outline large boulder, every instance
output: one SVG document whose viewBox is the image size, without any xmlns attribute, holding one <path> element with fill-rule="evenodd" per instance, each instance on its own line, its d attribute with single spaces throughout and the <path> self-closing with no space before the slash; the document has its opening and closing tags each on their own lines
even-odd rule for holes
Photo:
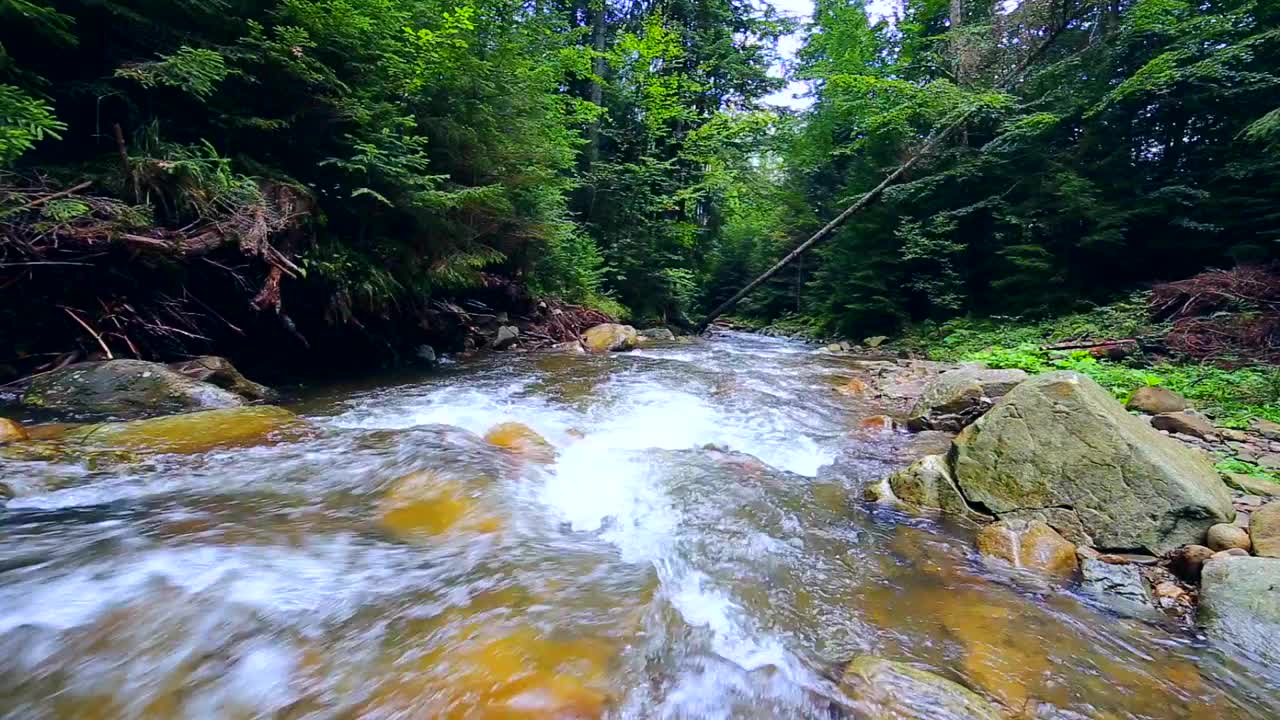
<svg viewBox="0 0 1280 720">
<path fill-rule="evenodd" d="M 990 369 L 974 366 L 966 366 L 944 372 L 926 387 L 910 411 L 907 424 L 910 429 L 918 431 L 928 429 L 958 431 L 988 409 L 995 401 L 1028 377 L 1024 371 L 1013 369 Z"/>
<path fill-rule="evenodd" d="M 1280 664 L 1280 560 L 1271 558 L 1229 556 L 1212 559 L 1204 565 L 1197 620 L 1211 637 L 1236 645 L 1263 662 L 1273 665 Z"/>
<path fill-rule="evenodd" d="M 1141 419 L 1128 413 L 1107 391 L 1090 379 L 1074 372 L 1056 372 L 1037 376 L 1020 384 L 954 440 L 951 472 L 967 501 L 999 516 L 1053 509 L 1058 515 L 1073 515 L 1098 547 L 1117 549 L 1142 549 L 1157 555 L 1183 545 L 1201 542 L 1209 526 L 1235 518 L 1230 493 L 1220 479 L 1208 455 L 1157 432 Z"/>
<path fill-rule="evenodd" d="M 841 683 L 857 704 L 858 716 L 876 720 L 933 720 L 937 718 L 964 718 L 968 720 L 999 720 L 1006 717 L 998 706 L 960 684 L 904 663 L 886 660 L 872 656 L 860 656 L 848 664 Z"/>
<path fill-rule="evenodd" d="M 260 401 L 273 401 L 278 399 L 278 393 L 270 388 L 247 379 L 225 358 L 217 356 L 202 356 L 188 360 L 168 364 L 169 368 L 192 379 L 213 384 L 249 400 Z"/>
<path fill-rule="evenodd" d="M 638 337 L 643 340 L 654 341 L 675 341 L 676 337 L 670 329 L 663 327 L 642 329 L 638 331 Z"/>
<path fill-rule="evenodd" d="M 98 362 L 79 363 L 33 377 L 26 385 L 20 401 L 29 407 L 67 413 L 81 418 L 104 417 L 127 419 L 244 405 L 244 400 L 240 396 L 209 383 L 193 379 L 161 364 L 136 360 L 121 359 Z"/>
<path fill-rule="evenodd" d="M 597 353 L 602 353 L 614 351 L 625 351 L 634 349 L 638 342 L 638 334 L 633 326 L 611 323 L 605 323 L 591 327 L 582 334 L 581 343 L 588 352 Z"/>
</svg>

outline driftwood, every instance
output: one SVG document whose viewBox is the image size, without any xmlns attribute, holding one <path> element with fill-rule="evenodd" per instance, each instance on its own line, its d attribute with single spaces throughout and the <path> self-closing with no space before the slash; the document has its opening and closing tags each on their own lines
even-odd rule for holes
<svg viewBox="0 0 1280 720">
<path fill-rule="evenodd" d="M 1142 348 L 1140 341 L 1135 338 L 1100 341 L 1073 341 L 1042 345 L 1040 350 L 1053 351 L 1083 350 L 1095 357 L 1115 360 L 1131 356 L 1140 353 Z"/>
</svg>

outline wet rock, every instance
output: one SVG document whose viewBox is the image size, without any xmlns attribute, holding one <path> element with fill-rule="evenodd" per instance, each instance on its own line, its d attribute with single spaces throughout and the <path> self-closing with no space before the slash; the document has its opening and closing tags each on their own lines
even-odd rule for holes
<svg viewBox="0 0 1280 720">
<path fill-rule="evenodd" d="M 1158 430 L 1204 439 L 1216 437 L 1215 427 L 1202 416 L 1189 412 L 1172 412 L 1157 415 L 1151 418 L 1151 425 Z"/>
<path fill-rule="evenodd" d="M 1224 481 L 1229 485 L 1247 494 L 1270 497 L 1280 497 L 1280 483 L 1263 478 L 1236 473 L 1227 473 Z"/>
<path fill-rule="evenodd" d="M 519 336 L 519 330 L 516 326 L 505 325 L 499 327 L 495 335 L 493 343 L 493 347 L 498 350 L 504 350 L 510 348 L 518 342 Z"/>
<path fill-rule="evenodd" d="M 525 459 L 537 462 L 549 463 L 554 461 L 556 453 L 554 447 L 542 436 L 524 424 L 512 422 L 497 425 L 488 431 L 484 438 L 488 443 L 502 448 Z"/>
<path fill-rule="evenodd" d="M 5 418 L 0 418 L 0 444 L 14 442 L 29 440 L 29 435 L 22 425 L 15 421 Z"/>
<path fill-rule="evenodd" d="M 1202 545 L 1191 544 L 1179 548 L 1168 555 L 1168 566 L 1170 571 L 1180 578 L 1191 583 L 1199 582 L 1204 564 L 1212 557 L 1215 551 Z"/>
<path fill-rule="evenodd" d="M 638 337 L 645 340 L 656 341 L 674 341 L 676 338 L 674 334 L 670 329 L 663 327 L 642 329 L 637 332 Z"/>
<path fill-rule="evenodd" d="M 859 710 L 870 720 L 933 720 L 939 717 L 965 718 L 969 720 L 998 720 L 1004 716 L 1000 708 L 962 685 L 904 663 L 886 660 L 872 656 L 861 656 L 849 663 L 845 670 L 842 683 L 851 696 L 856 699 Z"/>
<path fill-rule="evenodd" d="M 1185 398 L 1169 389 L 1156 386 L 1147 386 L 1136 389 L 1132 394 L 1126 406 L 1127 409 L 1136 411 L 1151 415 L 1166 413 L 1179 412 L 1187 409 L 1188 404 Z"/>
<path fill-rule="evenodd" d="M 1057 575 L 1071 575 L 1078 567 L 1075 545 L 1068 541 L 1043 521 L 1002 520 L 982 528 L 977 538 L 978 551 L 984 556 L 997 558 L 1008 562 L 1014 566 Z"/>
<path fill-rule="evenodd" d="M 169 364 L 169 368 L 192 379 L 212 384 L 234 393 L 248 400 L 263 401 L 269 402 L 278 399 L 279 394 L 273 389 L 247 379 L 226 359 L 218 356 L 203 356 L 184 361 Z"/>
<path fill-rule="evenodd" d="M 1209 562 L 1204 567 L 1197 620 L 1209 635 L 1217 640 L 1232 644 L 1266 663 L 1280 664 L 1280 560 L 1260 557 L 1227 557 Z"/>
<path fill-rule="evenodd" d="M 863 340 L 863 344 L 868 347 L 875 348 L 879 347 L 890 339 L 886 336 L 871 336 L 873 337 L 868 337 Z"/>
<path fill-rule="evenodd" d="M 110 360 L 101 362 L 79 363 L 32 378 L 23 391 L 21 402 L 31 407 L 69 413 L 77 416 L 134 419 L 159 415 L 238 406 L 245 403 L 242 397 L 212 384 L 192 379 L 161 364 L 135 360 Z"/>
<path fill-rule="evenodd" d="M 418 347 L 415 354 L 423 363 L 429 367 L 435 366 L 438 362 L 438 358 L 434 349 L 429 345 L 423 344 Z"/>
<path fill-rule="evenodd" d="M 904 502 L 918 507 L 939 509 L 947 513 L 989 519 L 969 507 L 956 485 L 946 458 L 941 455 L 927 455 L 903 470 L 888 477 L 888 486 L 894 497 Z"/>
<path fill-rule="evenodd" d="M 1218 524 L 1209 528 L 1206 537 L 1206 546 L 1215 551 L 1220 551 L 1238 548 L 1248 553 L 1252 546 L 1249 533 L 1245 530 L 1233 524 Z"/>
<path fill-rule="evenodd" d="M 553 352 L 569 354 L 585 354 L 586 351 L 578 340 L 574 340 L 556 344 L 547 349 L 549 352 Z"/>
<path fill-rule="evenodd" d="M 583 346 L 588 352 L 595 353 L 626 351 L 634 349 L 638 341 L 638 334 L 632 326 L 613 323 L 605 323 L 590 328 L 584 332 L 580 339 Z"/>
<path fill-rule="evenodd" d="M 1028 376 L 1022 370 L 994 370 L 971 366 L 966 366 L 942 373 L 926 387 L 910 411 L 907 423 L 911 430 L 959 430 L 985 411 L 995 399 L 1000 398 Z"/>
<path fill-rule="evenodd" d="M 219 409 L 120 423 L 106 423 L 78 426 L 67 431 L 57 439 L 67 443 L 77 443 L 91 448 L 161 453 L 194 454 L 218 448 L 251 446 L 274 440 L 284 440 L 304 436 L 310 428 L 302 419 L 285 409 L 274 406 L 256 406 Z"/>
<path fill-rule="evenodd" d="M 1258 556 L 1272 558 L 1280 558 L 1280 501 L 1272 501 L 1253 512 L 1250 517 L 1249 534 L 1251 538 L 1254 553 Z"/>
<path fill-rule="evenodd" d="M 861 419 L 858 424 L 857 433 L 861 435 L 874 435 L 892 432 L 896 429 L 896 423 L 891 417 L 884 415 L 876 415 Z"/>
<path fill-rule="evenodd" d="M 1154 607 L 1153 599 L 1138 565 L 1128 564 L 1112 564 L 1101 559 L 1085 558 L 1081 564 L 1082 588 L 1087 591 L 1104 600 L 1117 599 L 1144 607 Z"/>
<path fill-rule="evenodd" d="M 843 350 L 842 346 L 838 343 L 832 343 L 823 347 L 823 351 L 834 353 L 842 352 Z"/>
<path fill-rule="evenodd" d="M 1053 509 L 1072 514 L 1099 548 L 1141 548 L 1156 555 L 1202 539 L 1209 526 L 1233 520 L 1234 511 L 1229 493 L 1207 455 L 1159 433 L 1142 420 L 1128 413 L 1107 391 L 1088 378 L 1073 372 L 1052 372 L 1027 380 L 1006 395 L 996 406 L 957 437 L 953 447 L 953 476 L 966 499 L 1001 516 L 1018 511 Z"/>
<path fill-rule="evenodd" d="M 460 481 L 444 478 L 430 471 L 419 471 L 401 478 L 393 483 L 377 503 L 378 523 L 399 540 L 414 541 L 455 531 L 468 531 L 476 533 L 492 533 L 502 528 L 501 517 L 480 511 L 474 491 Z"/>
<path fill-rule="evenodd" d="M 1213 556 L 1211 556 L 1210 561 L 1220 559 L 1226 557 L 1248 557 L 1249 553 L 1245 550 L 1241 548 L 1231 548 L 1215 552 Z"/>
<path fill-rule="evenodd" d="M 855 397 L 865 395 L 870 389 L 869 385 L 864 381 L 858 378 L 854 378 L 849 380 L 836 390 L 842 394 Z"/>
</svg>

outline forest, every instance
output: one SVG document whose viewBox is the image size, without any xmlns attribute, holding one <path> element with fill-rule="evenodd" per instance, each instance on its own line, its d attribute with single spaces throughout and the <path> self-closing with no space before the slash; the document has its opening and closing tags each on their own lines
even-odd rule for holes
<svg viewBox="0 0 1280 720">
<path fill-rule="evenodd" d="M 332 365 L 395 363 L 423 343 L 460 350 L 467 312 L 523 312 L 541 299 L 629 320 L 687 328 L 908 161 L 910 169 L 815 249 L 778 273 L 735 309 L 738 317 L 761 323 L 792 317 L 823 334 L 861 338 L 959 317 L 1062 315 L 1211 268 L 1265 266 L 1280 257 L 1280 7 L 1274 0 L 906 0 L 873 17 L 862 0 L 819 0 L 805 23 L 750 0 L 0 0 L 0 375 L 19 376 L 74 355 L 167 358 L 213 351 L 264 365 L 289 365 L 299 352 L 322 352 Z M 763 102 L 789 80 L 805 81 L 808 105 L 796 110 Z M 778 39 L 797 32 L 804 40 L 794 60 L 779 56 Z"/>
</svg>

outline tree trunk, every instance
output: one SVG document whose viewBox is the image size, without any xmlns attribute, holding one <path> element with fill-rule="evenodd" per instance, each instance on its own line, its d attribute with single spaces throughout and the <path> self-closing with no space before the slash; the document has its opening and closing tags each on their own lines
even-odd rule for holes
<svg viewBox="0 0 1280 720">
<path fill-rule="evenodd" d="M 590 85 L 590 101 L 597 106 L 601 106 L 603 99 L 603 76 L 605 72 L 606 26 L 606 0 L 589 0 L 592 29 L 592 46 L 595 54 L 592 61 L 593 78 Z M 601 118 L 593 121 L 588 129 L 588 143 L 586 165 L 588 170 L 599 159 Z"/>
</svg>

